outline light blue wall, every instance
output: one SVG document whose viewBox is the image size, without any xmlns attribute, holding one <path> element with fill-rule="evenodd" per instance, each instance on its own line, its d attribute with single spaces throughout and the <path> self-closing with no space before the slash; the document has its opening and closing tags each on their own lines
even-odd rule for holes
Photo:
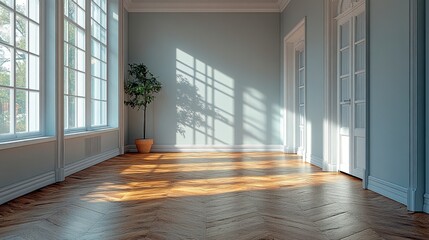
<svg viewBox="0 0 429 240">
<path fill-rule="evenodd" d="M 426 7 L 425 11 L 426 15 L 426 184 L 426 188 L 425 203 L 424 207 L 426 212 L 429 213 L 429 3 L 426 3 Z"/>
<path fill-rule="evenodd" d="M 54 140 L 49 142 L 43 143 L 19 147 L 2 150 L 0 152 L 0 188 L 21 182 L 46 173 L 53 173 L 55 169 L 54 162 L 56 157 L 55 153 L 56 144 Z"/>
<path fill-rule="evenodd" d="M 148 137 L 153 137 L 157 145 L 280 145 L 280 78 L 279 13 L 129 13 L 129 63 L 144 62 L 159 79 L 164 86 L 148 113 Z M 128 143 L 132 143 L 135 138 L 141 137 L 142 127 L 142 113 L 130 110 L 129 115 Z"/>
<path fill-rule="evenodd" d="M 324 17 L 324 5 L 322 0 L 315 1 L 313 0 L 292 0 L 281 15 L 281 53 L 284 49 L 283 38 L 304 18 L 306 18 L 306 67 L 307 71 L 306 86 L 306 95 L 307 141 L 307 152 L 311 154 L 313 158 L 323 159 L 323 129 L 324 107 Z M 285 65 L 283 57 L 281 59 L 281 66 Z M 281 76 L 283 76 L 284 67 L 281 67 Z"/>
<path fill-rule="evenodd" d="M 370 134 L 369 138 L 370 144 L 370 176 L 377 178 L 402 187 L 408 188 L 409 166 L 409 83 L 409 1 L 397 0 L 378 0 L 370 2 L 370 54 L 369 58 L 370 64 Z"/>
</svg>

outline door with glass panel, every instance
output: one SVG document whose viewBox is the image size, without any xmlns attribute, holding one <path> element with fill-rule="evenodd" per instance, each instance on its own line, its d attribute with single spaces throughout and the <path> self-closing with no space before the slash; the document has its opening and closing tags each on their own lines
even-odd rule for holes
<svg viewBox="0 0 429 240">
<path fill-rule="evenodd" d="M 296 53 L 295 57 L 296 75 L 295 73 L 296 79 L 295 83 L 297 90 L 296 88 L 297 98 L 297 105 L 296 107 L 298 111 L 297 120 L 297 130 L 296 128 L 297 134 L 296 133 L 297 139 L 296 138 L 297 147 L 297 154 L 304 156 L 305 154 L 305 112 L 305 61 L 304 46 L 302 42 L 298 44 L 295 53 Z"/>
<path fill-rule="evenodd" d="M 366 57 L 365 14 L 363 5 L 354 10 L 346 16 L 342 16 L 338 21 L 338 85 L 339 97 L 338 101 L 339 123 L 339 170 L 346 173 L 360 178 L 364 178 L 366 148 L 365 147 L 366 95 L 365 97 L 366 67 Z"/>
</svg>

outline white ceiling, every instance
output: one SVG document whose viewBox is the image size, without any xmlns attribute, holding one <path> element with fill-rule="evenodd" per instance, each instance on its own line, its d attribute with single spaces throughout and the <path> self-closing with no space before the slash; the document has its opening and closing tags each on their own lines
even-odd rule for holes
<svg viewBox="0 0 429 240">
<path fill-rule="evenodd" d="M 124 5 L 129 12 L 281 12 L 291 0 L 124 0 Z"/>
</svg>

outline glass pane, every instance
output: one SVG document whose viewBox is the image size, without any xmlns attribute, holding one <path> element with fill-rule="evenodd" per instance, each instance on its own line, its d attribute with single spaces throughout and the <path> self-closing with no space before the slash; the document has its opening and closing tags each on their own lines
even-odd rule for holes
<svg viewBox="0 0 429 240">
<path fill-rule="evenodd" d="M 91 122 L 92 126 L 96 126 L 101 124 L 101 118 L 100 120 L 101 112 L 101 102 L 96 100 L 92 100 L 91 103 L 92 110 L 91 117 Z"/>
<path fill-rule="evenodd" d="M 107 102 L 101 102 L 101 121 L 100 125 L 107 125 Z"/>
<path fill-rule="evenodd" d="M 16 27 L 15 31 L 16 35 L 15 39 L 16 41 L 16 46 L 21 49 L 26 50 L 27 50 L 27 41 L 28 21 L 27 19 L 18 15 L 16 17 Z"/>
<path fill-rule="evenodd" d="M 14 0 L 0 0 L 0 2 L 1 2 L 12 8 L 14 7 L 12 7 L 13 1 Z"/>
<path fill-rule="evenodd" d="M 13 93 L 11 89 L 5 88 L 1 88 L 0 86 L 0 134 L 11 133 L 11 118 L 13 102 Z"/>
<path fill-rule="evenodd" d="M 365 69 L 365 42 L 360 42 L 362 43 L 357 44 L 355 48 L 355 71 L 360 71 Z"/>
<path fill-rule="evenodd" d="M 69 70 L 68 68 L 64 68 L 64 94 L 68 94 L 69 92 Z"/>
<path fill-rule="evenodd" d="M 39 3 L 40 5 L 39 0 L 29 0 L 29 15 L 30 19 L 31 19 L 36 22 L 39 23 L 39 12 L 40 10 Z"/>
<path fill-rule="evenodd" d="M 100 86 L 101 89 L 100 92 L 101 93 L 100 98 L 102 100 L 107 101 L 107 81 L 103 81 L 103 80 L 99 83 L 101 83 Z"/>
<path fill-rule="evenodd" d="M 340 80 L 340 85 L 341 83 L 340 90 L 341 88 L 340 97 L 341 101 L 343 102 L 351 99 L 350 94 L 350 79 L 349 77 L 345 77 Z"/>
<path fill-rule="evenodd" d="M 340 76 L 348 75 L 349 73 L 349 65 L 350 59 L 349 49 L 344 49 L 346 50 L 341 51 L 340 56 Z"/>
<path fill-rule="evenodd" d="M 38 131 L 40 130 L 39 126 L 40 116 L 39 118 L 40 107 L 39 103 L 40 97 L 38 92 L 29 91 L 29 112 L 28 110 L 29 115 L 29 131 L 31 132 Z"/>
<path fill-rule="evenodd" d="M 359 41 L 365 39 L 365 14 L 364 12 L 355 17 L 355 41 Z"/>
<path fill-rule="evenodd" d="M 91 48 L 92 56 L 93 56 L 100 59 L 101 58 L 100 47 L 100 43 L 93 39 L 91 39 Z"/>
<path fill-rule="evenodd" d="M 85 52 L 81 50 L 77 50 L 77 59 L 78 57 L 77 61 L 78 65 L 77 63 L 77 70 L 79 70 L 83 72 L 85 72 Z"/>
<path fill-rule="evenodd" d="M 67 81 L 68 79 L 68 88 L 67 86 L 68 91 L 67 93 L 71 95 L 76 95 L 77 82 L 76 79 L 76 71 L 71 69 L 70 69 L 66 72 L 68 72 L 68 76 Z"/>
<path fill-rule="evenodd" d="M 107 33 L 105 29 L 100 29 L 100 41 L 105 44 L 107 44 Z"/>
<path fill-rule="evenodd" d="M 92 75 L 96 77 L 101 78 L 101 61 L 97 59 L 93 58 L 92 57 L 91 64 L 91 71 Z"/>
<path fill-rule="evenodd" d="M 16 6 L 16 11 L 26 16 L 27 16 L 28 8 L 28 4 L 27 0 L 15 0 Z M 30 0 L 33 1 L 35 0 Z"/>
<path fill-rule="evenodd" d="M 76 123 L 76 105 L 75 101 L 76 101 L 75 97 L 71 96 L 66 96 L 65 102 L 66 106 L 65 111 L 65 116 L 67 116 L 66 123 L 66 128 L 71 129 L 69 128 L 74 128 L 77 126 Z"/>
<path fill-rule="evenodd" d="M 298 73 L 299 77 L 298 75 L 299 81 L 299 86 L 304 86 L 305 82 L 304 84 L 304 69 L 301 69 Z"/>
<path fill-rule="evenodd" d="M 356 106 L 355 117 L 355 128 L 365 128 L 365 103 L 358 103 L 354 106 Z"/>
<path fill-rule="evenodd" d="M 75 1 L 70 0 L 66 0 L 65 3 L 65 13 L 64 13 L 68 18 L 79 25 L 80 27 L 85 28 L 85 11 L 74 2 Z"/>
<path fill-rule="evenodd" d="M 30 22 L 29 27 L 29 51 L 33 53 L 38 55 L 39 53 L 39 45 L 40 47 L 39 38 L 39 26 L 36 24 L 32 22 Z"/>
<path fill-rule="evenodd" d="M 16 132 L 27 132 L 28 130 L 28 91 L 22 90 L 16 90 L 16 108 L 15 106 L 16 112 Z"/>
<path fill-rule="evenodd" d="M 106 46 L 101 45 L 100 51 L 101 59 L 102 60 L 106 62 L 107 62 L 107 50 Z"/>
<path fill-rule="evenodd" d="M 106 13 L 102 12 L 101 15 L 101 19 L 100 23 L 103 28 L 106 29 L 107 29 L 107 17 Z"/>
<path fill-rule="evenodd" d="M 11 66 L 12 59 L 11 57 L 12 53 L 12 49 L 8 47 L 4 46 L 0 44 L 0 86 L 13 86 L 14 84 L 13 76 Z"/>
<path fill-rule="evenodd" d="M 344 105 L 341 105 L 341 128 L 349 128 L 350 117 L 350 105 L 348 104 Z"/>
<path fill-rule="evenodd" d="M 300 51 L 298 57 L 299 55 L 299 68 L 303 68 L 304 66 L 304 56 L 303 51 Z"/>
<path fill-rule="evenodd" d="M 95 99 L 100 100 L 101 98 L 101 85 L 100 87 L 101 83 L 100 84 L 101 80 L 98 79 L 98 78 L 92 78 L 92 98 Z"/>
<path fill-rule="evenodd" d="M 15 68 L 16 72 L 16 86 L 22 88 L 28 88 L 28 81 L 27 79 L 28 75 L 27 71 L 28 67 L 28 54 L 24 53 L 26 52 L 17 51 L 16 54 L 16 64 Z"/>
<path fill-rule="evenodd" d="M 340 26 L 340 49 L 342 49 L 348 46 L 349 46 L 350 39 L 349 34 L 350 36 L 350 26 L 349 22 L 347 22 Z"/>
<path fill-rule="evenodd" d="M 85 28 L 85 11 L 81 8 L 78 7 L 77 10 L 77 17 L 76 21 L 79 25 L 80 27 Z"/>
<path fill-rule="evenodd" d="M 35 90 L 39 90 L 40 75 L 39 70 L 39 57 L 30 54 L 29 57 L 29 88 Z"/>
<path fill-rule="evenodd" d="M 75 0 L 81 8 L 85 10 L 85 0 Z"/>
<path fill-rule="evenodd" d="M 13 12 L 6 8 L 1 5 L 0 6 L 0 42 L 4 42 L 7 43 L 12 44 L 11 39 L 12 41 L 12 37 L 13 31 L 12 33 L 13 25 Z"/>
<path fill-rule="evenodd" d="M 300 106 L 299 109 L 299 123 L 300 125 L 304 125 L 304 119 L 305 121 L 304 117 L 305 115 L 304 108 L 305 110 L 304 106 Z"/>
<path fill-rule="evenodd" d="M 99 4 L 104 12 L 107 12 L 107 1 L 105 0 L 100 0 L 100 4 Z"/>
<path fill-rule="evenodd" d="M 85 98 L 77 98 L 77 127 L 80 128 L 85 127 Z"/>
<path fill-rule="evenodd" d="M 85 97 L 85 74 L 80 72 L 77 72 L 77 96 L 84 97 Z"/>
<path fill-rule="evenodd" d="M 358 101 L 364 101 L 365 99 L 365 82 L 366 76 L 365 78 L 365 73 L 358 73 L 360 74 L 356 74 L 355 79 L 355 100 Z"/>
<path fill-rule="evenodd" d="M 305 96 L 304 89 L 305 88 L 301 87 L 299 89 L 299 103 L 300 105 L 305 103 Z"/>
</svg>

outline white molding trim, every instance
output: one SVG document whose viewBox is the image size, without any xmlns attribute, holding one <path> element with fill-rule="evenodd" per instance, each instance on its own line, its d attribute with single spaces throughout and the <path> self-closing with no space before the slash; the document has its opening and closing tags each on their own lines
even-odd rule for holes
<svg viewBox="0 0 429 240">
<path fill-rule="evenodd" d="M 425 172 L 424 168 L 425 164 L 424 143 L 424 130 L 425 123 L 423 114 L 425 107 L 425 95 L 423 86 L 425 81 L 424 72 L 424 54 L 421 50 L 424 46 L 424 40 L 423 36 L 425 31 L 423 22 L 425 21 L 424 16 L 424 2 L 421 0 L 411 0 L 409 10 L 410 15 L 409 26 L 409 36 L 410 40 L 409 51 L 410 61 L 409 65 L 410 69 L 409 74 L 410 83 L 409 92 L 409 150 L 409 170 L 408 203 L 407 208 L 411 211 L 422 211 L 424 203 L 422 197 L 425 191 L 424 183 L 425 181 Z"/>
<path fill-rule="evenodd" d="M 296 154 L 297 152 L 297 147 L 283 146 L 283 152 L 287 154 Z"/>
<path fill-rule="evenodd" d="M 48 136 L 46 137 L 40 137 L 28 139 L 19 140 L 15 141 L 0 143 L 0 150 L 4 150 L 8 149 L 15 148 L 32 145 L 41 144 L 51 142 L 55 142 L 56 140 L 56 138 L 54 137 Z"/>
<path fill-rule="evenodd" d="M 307 154 L 305 161 L 320 168 L 323 168 L 323 159 L 312 154 Z"/>
<path fill-rule="evenodd" d="M 0 188 L 0 205 L 6 202 L 41 188 L 51 184 L 55 183 L 55 171 L 50 171 L 50 172 L 43 174 L 37 176 L 8 186 Z"/>
<path fill-rule="evenodd" d="M 92 157 L 88 158 L 85 159 L 72 164 L 65 166 L 65 176 L 68 176 L 92 166 L 117 156 L 121 153 L 119 149 L 114 149 L 109 151 L 108 151 Z"/>
<path fill-rule="evenodd" d="M 152 152 L 195 152 L 283 152 L 284 146 L 280 145 L 153 145 L 151 151 Z M 127 145 L 126 148 L 127 152 L 137 152 L 135 145 Z"/>
<path fill-rule="evenodd" d="M 424 202 L 423 211 L 427 213 L 429 213 L 429 194 L 425 194 L 424 197 Z"/>
<path fill-rule="evenodd" d="M 408 189 L 392 183 L 376 178 L 372 176 L 369 176 L 368 181 L 368 189 L 389 198 L 399 202 L 405 205 L 407 205 L 407 197 Z"/>
<path fill-rule="evenodd" d="M 221 2 L 205 1 L 157 1 L 144 1 L 124 0 L 124 6 L 128 12 L 282 12 L 282 7 L 286 7 L 290 0 L 248 2 L 238 1 L 225 1 Z"/>
<path fill-rule="evenodd" d="M 292 0 L 279 0 L 278 3 L 280 8 L 280 12 L 283 12 L 289 4 L 291 1 Z"/>
</svg>

